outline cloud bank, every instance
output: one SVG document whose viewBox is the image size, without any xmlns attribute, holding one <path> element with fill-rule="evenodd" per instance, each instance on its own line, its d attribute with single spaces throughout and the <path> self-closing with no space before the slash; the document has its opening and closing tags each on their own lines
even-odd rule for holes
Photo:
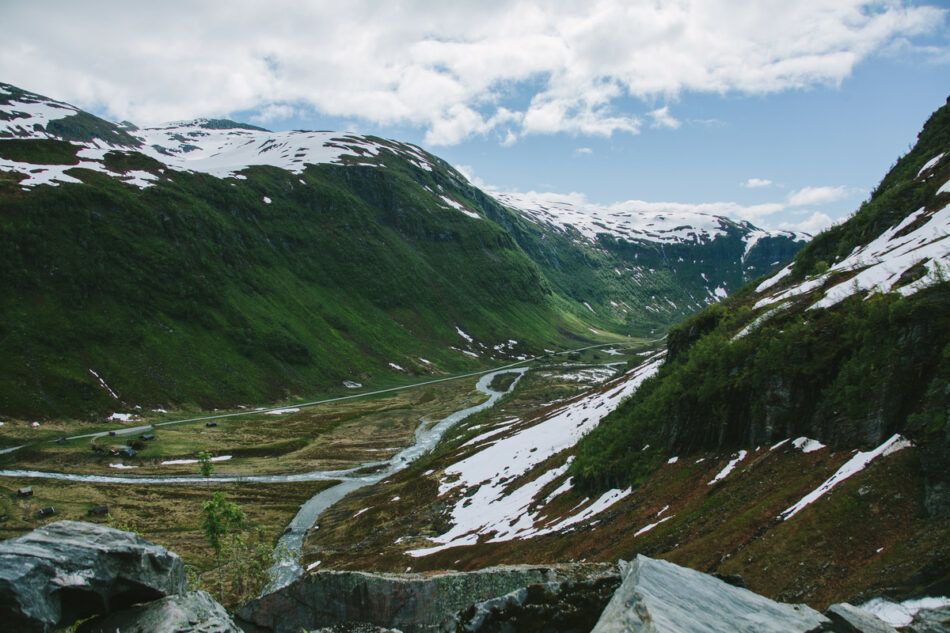
<svg viewBox="0 0 950 633">
<path fill-rule="evenodd" d="M 380 125 L 412 126 L 425 131 L 426 144 L 451 145 L 479 135 L 494 135 L 507 144 L 527 134 L 569 134 L 606 137 L 616 133 L 639 133 L 645 118 L 658 127 L 674 128 L 680 124 L 669 106 L 683 93 L 764 94 L 842 82 L 864 58 L 910 43 L 915 36 L 943 29 L 947 11 L 932 6 L 906 6 L 897 0 L 707 0 L 559 2 L 489 0 L 464 4 L 419 0 L 394 3 L 364 1 L 299 3 L 295 0 L 155 3 L 77 2 L 10 3 L 4 9 L 5 31 L 0 63 L 3 80 L 141 125 L 252 110 L 260 122 L 274 122 L 305 111 Z"/>
</svg>

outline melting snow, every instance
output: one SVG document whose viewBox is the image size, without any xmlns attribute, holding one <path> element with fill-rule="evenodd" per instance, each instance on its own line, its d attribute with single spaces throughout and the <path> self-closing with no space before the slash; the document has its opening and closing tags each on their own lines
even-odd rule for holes
<svg viewBox="0 0 950 633">
<path fill-rule="evenodd" d="M 387 364 L 394 369 L 400 371 L 405 371 L 405 369 L 397 364 L 390 362 Z"/>
<path fill-rule="evenodd" d="M 773 295 L 762 298 L 754 305 L 755 309 L 807 294 L 820 288 L 835 274 L 851 272 L 856 274 L 845 280 L 840 281 L 820 293 L 810 309 L 831 307 L 851 295 L 861 292 L 887 292 L 893 289 L 903 295 L 908 296 L 931 284 L 941 276 L 940 268 L 950 257 L 950 207 L 945 207 L 929 215 L 924 207 L 905 218 L 901 223 L 888 229 L 871 243 L 855 249 L 850 255 L 823 274 Z M 923 265 L 927 273 L 913 282 L 894 289 L 894 285 L 904 272 L 917 265 Z M 909 234 L 898 235 L 918 220 L 923 222 Z M 757 287 L 759 291 L 769 288 L 766 282 Z M 943 186 L 950 192 L 950 181 Z M 776 276 L 769 281 L 774 283 Z"/>
<path fill-rule="evenodd" d="M 658 525 L 672 518 L 673 517 L 665 517 L 661 519 L 642 528 L 636 532 L 634 536 L 638 536 L 653 529 Z"/>
<path fill-rule="evenodd" d="M 657 371 L 664 355 L 658 353 L 614 383 L 608 389 L 581 397 L 545 415 L 539 423 L 499 440 L 448 467 L 440 486 L 440 497 L 454 490 L 460 494 L 450 512 L 453 526 L 448 532 L 431 539 L 437 546 L 406 552 L 413 556 L 423 556 L 455 546 L 475 544 L 481 535 L 489 537 L 489 543 L 534 536 L 562 529 L 591 517 L 630 494 L 631 490 L 610 490 L 587 507 L 553 525 L 538 525 L 540 513 L 532 509 L 541 490 L 566 472 L 568 464 L 550 470 L 514 490 L 506 490 L 512 480 L 523 475 L 542 462 L 572 446 L 646 379 Z"/>
<path fill-rule="evenodd" d="M 95 377 L 99 382 L 100 386 L 104 388 L 114 399 L 118 400 L 118 397 L 115 393 L 97 373 L 93 369 L 88 369 L 89 373 Z"/>
<path fill-rule="evenodd" d="M 737 457 L 731 460 L 715 477 L 715 478 L 708 482 L 708 485 L 712 485 L 728 476 L 734 469 L 739 462 L 747 456 L 747 450 L 740 450 Z"/>
<path fill-rule="evenodd" d="M 199 460 L 195 459 L 180 459 L 178 460 L 169 460 L 161 462 L 161 465 L 174 465 L 193 464 L 198 463 Z M 211 457 L 209 461 L 213 462 L 226 461 L 232 459 L 232 455 L 225 455 L 223 456 Z"/>
<path fill-rule="evenodd" d="M 826 447 L 816 440 L 805 437 L 800 437 L 792 441 L 793 445 L 804 453 L 810 453 Z"/>
<path fill-rule="evenodd" d="M 456 332 L 464 339 L 469 343 L 473 342 L 473 338 L 462 330 L 457 326 L 456 327 Z"/>
<path fill-rule="evenodd" d="M 284 408 L 280 409 L 276 409 L 263 412 L 268 415 L 281 415 L 291 413 L 299 412 L 301 410 L 298 408 Z"/>
<path fill-rule="evenodd" d="M 920 610 L 929 609 L 938 609 L 950 606 L 950 598 L 944 597 L 927 597 L 918 599 L 909 600 L 899 603 L 893 602 L 884 598 L 876 598 L 858 607 L 873 614 L 883 621 L 893 627 L 905 627 L 912 623 L 914 617 Z"/>
<path fill-rule="evenodd" d="M 120 463 L 115 464 L 111 463 L 107 465 L 109 468 L 120 469 L 131 469 L 138 468 L 138 466 L 132 465 L 127 465 Z"/>
<path fill-rule="evenodd" d="M 885 456 L 913 445 L 897 433 L 881 445 L 873 450 L 866 452 L 859 452 L 843 465 L 828 479 L 817 488 L 780 514 L 778 518 L 787 520 L 812 503 L 843 481 L 866 468 L 871 461 L 880 456 Z"/>
<path fill-rule="evenodd" d="M 135 414 L 129 413 L 114 413 L 106 419 L 115 421 L 128 422 L 132 420 L 135 416 Z"/>
<path fill-rule="evenodd" d="M 917 178 L 919 178 L 926 172 L 933 168 L 941 159 L 945 154 L 941 153 L 928 161 L 928 162 L 924 164 L 917 174 Z"/>
<path fill-rule="evenodd" d="M 481 219 L 480 215 L 468 209 L 468 208 L 452 199 L 446 196 L 442 195 L 440 197 L 442 201 L 451 207 L 457 210 L 470 217 L 477 219 Z"/>
</svg>

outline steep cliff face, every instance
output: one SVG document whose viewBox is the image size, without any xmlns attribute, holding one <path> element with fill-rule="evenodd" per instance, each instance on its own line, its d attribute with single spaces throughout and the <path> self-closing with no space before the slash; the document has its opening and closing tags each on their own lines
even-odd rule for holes
<svg viewBox="0 0 950 633">
<path fill-rule="evenodd" d="M 668 361 L 657 375 L 585 440 L 571 471 L 590 487 L 632 481 L 631 477 L 655 467 L 667 456 L 691 452 L 750 449 L 788 437 L 809 436 L 837 449 L 868 449 L 898 432 L 918 443 L 926 455 L 945 452 L 946 388 L 950 355 L 950 287 L 946 275 L 950 261 L 950 104 L 935 112 L 923 129 L 914 148 L 895 165 L 867 203 L 847 222 L 816 238 L 788 266 L 758 285 L 744 288 L 729 299 L 686 320 L 670 332 Z M 931 511 L 944 507 L 945 469 L 932 456 L 924 460 Z M 652 450 L 631 450 L 649 444 Z"/>
</svg>

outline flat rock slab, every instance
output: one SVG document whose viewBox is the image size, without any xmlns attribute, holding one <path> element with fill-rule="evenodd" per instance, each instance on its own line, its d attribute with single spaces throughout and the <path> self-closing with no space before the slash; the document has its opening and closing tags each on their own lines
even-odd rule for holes
<svg viewBox="0 0 950 633">
<path fill-rule="evenodd" d="M 847 603 L 838 603 L 829 607 L 825 614 L 834 624 L 835 630 L 844 633 L 897 633 L 896 629 L 871 613 Z"/>
<path fill-rule="evenodd" d="M 185 586 L 184 566 L 180 558 L 163 547 L 149 543 L 134 534 L 95 524 L 60 520 L 19 537 L 0 542 L 0 620 L 5 630 L 47 633 L 60 626 L 66 626 L 81 617 L 105 613 L 182 591 Z"/>
<path fill-rule="evenodd" d="M 709 575 L 664 561 L 638 556 L 625 570 L 625 578 L 591 633 L 804 633 L 831 629 L 831 622 L 820 613 L 806 606 L 779 603 L 744 589 L 730 585 Z"/>
<path fill-rule="evenodd" d="M 203 591 L 195 591 L 163 598 L 138 607 L 114 613 L 90 623 L 84 623 L 80 628 L 80 633 L 114 633 L 119 630 L 123 633 L 244 633 L 241 629 L 235 624 L 225 609 L 207 593 Z"/>
</svg>

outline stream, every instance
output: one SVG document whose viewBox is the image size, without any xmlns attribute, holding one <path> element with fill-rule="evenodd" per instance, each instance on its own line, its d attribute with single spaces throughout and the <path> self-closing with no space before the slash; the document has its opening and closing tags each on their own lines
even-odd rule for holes
<svg viewBox="0 0 950 633">
<path fill-rule="evenodd" d="M 476 390 L 489 395 L 489 399 L 479 404 L 457 411 L 434 423 L 422 424 L 416 429 L 416 442 L 382 463 L 385 467 L 370 475 L 337 475 L 341 483 L 319 493 L 304 503 L 279 540 L 277 545 L 294 555 L 276 563 L 269 571 L 271 582 L 266 592 L 274 591 L 292 582 L 305 572 L 298 562 L 304 537 L 307 531 L 315 525 L 322 512 L 355 490 L 382 480 L 404 469 L 421 456 L 435 447 L 449 428 L 470 415 L 492 407 L 505 394 L 512 390 L 528 368 L 521 367 L 493 372 L 481 377 L 476 385 Z M 506 373 L 517 373 L 517 378 L 503 391 L 494 391 L 490 386 L 494 377 Z M 375 461 L 352 470 L 357 470 L 381 464 Z"/>
<path fill-rule="evenodd" d="M 246 482 L 272 483 L 338 480 L 339 484 L 319 492 L 302 505 L 296 516 L 291 521 L 277 544 L 293 556 L 280 561 L 270 569 L 271 583 L 266 591 L 273 591 L 290 583 L 305 572 L 298 561 L 304 537 L 307 531 L 315 525 L 321 513 L 353 491 L 379 481 L 404 469 L 421 456 L 435 447 L 449 428 L 470 415 L 492 407 L 501 397 L 512 390 L 529 367 L 508 367 L 482 375 L 476 384 L 476 389 L 490 397 L 486 401 L 455 412 L 440 420 L 420 423 L 416 430 L 414 443 L 387 460 L 364 463 L 349 469 L 277 475 L 213 475 L 212 480 L 219 483 Z M 133 476 L 77 474 L 12 469 L 0 471 L 0 476 L 33 478 L 92 483 L 117 484 L 207 484 L 209 479 L 199 476 Z M 506 373 L 514 373 L 518 375 L 504 391 L 496 391 L 490 387 L 494 377 Z"/>
</svg>

